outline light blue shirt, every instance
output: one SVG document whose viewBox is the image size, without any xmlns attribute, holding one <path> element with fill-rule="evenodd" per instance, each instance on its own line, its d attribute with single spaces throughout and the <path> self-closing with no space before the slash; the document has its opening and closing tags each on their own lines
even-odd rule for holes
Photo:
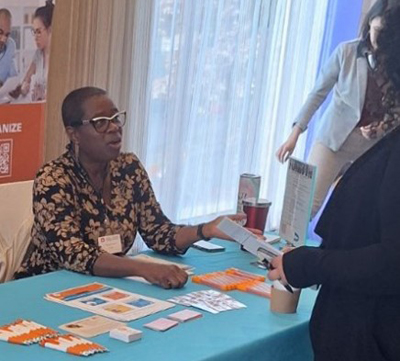
<svg viewBox="0 0 400 361">
<path fill-rule="evenodd" d="M 0 52 L 0 82 L 4 83 L 9 77 L 17 76 L 17 73 L 14 56 L 15 56 L 16 45 L 14 39 L 8 38 L 5 49 L 4 51 Z"/>
</svg>

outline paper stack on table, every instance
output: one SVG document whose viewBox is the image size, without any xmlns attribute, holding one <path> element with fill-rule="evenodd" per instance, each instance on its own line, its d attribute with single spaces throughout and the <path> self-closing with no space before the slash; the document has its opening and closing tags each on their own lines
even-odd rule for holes
<svg viewBox="0 0 400 361">
<path fill-rule="evenodd" d="M 109 334 L 110 337 L 128 343 L 139 340 L 142 338 L 142 331 L 128 327 L 124 326 L 111 330 Z"/>
</svg>

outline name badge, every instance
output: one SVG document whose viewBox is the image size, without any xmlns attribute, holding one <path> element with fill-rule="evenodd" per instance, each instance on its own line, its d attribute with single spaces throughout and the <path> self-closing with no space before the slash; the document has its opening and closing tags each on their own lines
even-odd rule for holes
<svg viewBox="0 0 400 361">
<path fill-rule="evenodd" d="M 110 254 L 121 253 L 122 251 L 122 245 L 121 238 L 119 234 L 115 234 L 113 235 L 103 236 L 98 238 L 98 244 L 101 248 L 103 250 Z"/>
</svg>

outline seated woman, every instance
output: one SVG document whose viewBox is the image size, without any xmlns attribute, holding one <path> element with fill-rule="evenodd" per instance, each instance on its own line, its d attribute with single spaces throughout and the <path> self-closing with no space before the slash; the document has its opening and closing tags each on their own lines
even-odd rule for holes
<svg viewBox="0 0 400 361">
<path fill-rule="evenodd" d="M 105 91 L 94 87 L 85 87 L 73 91 L 66 97 L 62 105 L 62 118 L 70 141 L 67 151 L 57 159 L 46 164 L 40 169 L 34 182 L 33 199 L 34 221 L 31 237 L 31 242 L 21 266 L 15 274 L 15 279 L 62 269 L 66 269 L 78 272 L 111 277 L 141 276 L 150 282 L 166 288 L 180 288 L 187 282 L 187 274 L 176 266 L 145 263 L 124 256 L 131 247 L 138 231 L 149 247 L 158 252 L 171 255 L 183 254 L 196 240 L 214 237 L 227 238 L 217 228 L 220 217 L 211 222 L 194 226 L 175 225 L 164 215 L 157 201 L 147 174 L 137 157 L 133 154 L 121 153 L 122 128 L 125 123 L 126 113 L 118 110 Z M 245 215 L 234 215 L 233 219 L 242 220 Z"/>
<path fill-rule="evenodd" d="M 400 126 L 393 130 L 352 165 L 337 186 L 315 230 L 323 239 L 321 247 L 300 247 L 274 259 L 272 263 L 275 269 L 269 272 L 269 278 L 273 280 L 279 279 L 296 287 L 308 287 L 315 284 L 321 285 L 310 323 L 310 333 L 316 361 L 392 361 L 400 359 L 400 165 Z M 400 8 L 398 5 L 384 15 L 382 28 L 378 40 L 377 62 L 385 77 L 386 95 L 382 102 L 389 105 L 385 118 L 377 127 L 384 131 L 399 123 L 400 104 Z"/>
</svg>

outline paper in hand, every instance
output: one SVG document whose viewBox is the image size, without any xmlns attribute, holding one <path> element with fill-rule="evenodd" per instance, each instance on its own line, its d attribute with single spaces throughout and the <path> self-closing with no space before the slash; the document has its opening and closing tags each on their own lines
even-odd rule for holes
<svg viewBox="0 0 400 361">
<path fill-rule="evenodd" d="M 273 258 L 282 254 L 282 252 L 272 246 L 267 242 L 262 241 L 258 237 L 248 230 L 226 217 L 217 225 L 220 230 L 240 244 L 249 252 L 258 257 L 267 260 L 269 263 Z"/>
</svg>

